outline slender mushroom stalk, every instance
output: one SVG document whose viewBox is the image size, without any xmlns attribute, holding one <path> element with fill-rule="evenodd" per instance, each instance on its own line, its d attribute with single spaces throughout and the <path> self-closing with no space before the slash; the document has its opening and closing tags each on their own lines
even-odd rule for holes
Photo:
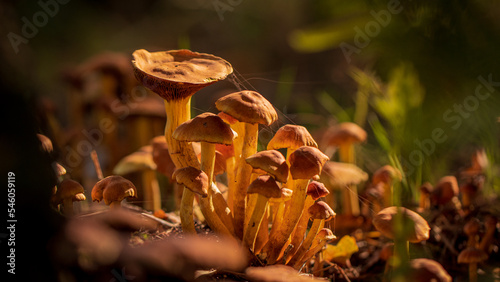
<svg viewBox="0 0 500 282">
<path fill-rule="evenodd" d="M 193 217 L 193 210 L 194 192 L 204 197 L 208 197 L 208 185 L 209 187 L 208 177 L 204 171 L 191 167 L 185 167 L 175 170 L 172 177 L 177 183 L 182 184 L 185 188 L 184 190 L 190 189 L 193 193 L 186 195 L 182 198 L 180 210 L 184 212 L 180 212 L 181 218 L 181 223 L 184 222 L 183 227 L 183 231 L 187 234 L 196 234 Z M 183 218 L 181 217 L 187 216 L 189 218 Z"/>
<path fill-rule="evenodd" d="M 338 125 L 324 136 L 328 139 L 328 145 L 338 147 L 339 153 L 339 161 L 341 162 L 354 164 L 356 163 L 355 150 L 354 144 L 366 141 L 367 135 L 366 131 L 356 124 L 349 122 L 345 122 Z M 347 188 L 343 190 L 344 200 L 346 207 L 346 215 L 358 216 L 360 212 L 357 189 L 356 185 L 349 185 Z"/>
<path fill-rule="evenodd" d="M 323 201 L 318 201 L 311 206 L 308 210 L 308 215 L 313 221 L 312 225 L 306 237 L 296 252 L 286 264 L 294 267 L 297 262 L 300 262 L 302 257 L 310 248 L 317 234 L 324 226 L 325 221 L 331 220 L 335 216 L 335 212 Z"/>
<path fill-rule="evenodd" d="M 373 220 L 373 224 L 380 233 L 390 239 L 395 240 L 394 249 L 394 261 L 397 265 L 394 266 L 398 267 L 409 262 L 409 242 L 414 243 L 418 243 L 428 239 L 430 228 L 426 220 L 417 213 L 402 207 L 391 206 L 384 209 L 377 214 Z"/>
<path fill-rule="evenodd" d="M 235 134 L 229 125 L 216 115 L 211 113 L 203 113 L 194 118 L 179 125 L 172 135 L 176 140 L 187 142 L 200 142 L 201 146 L 201 169 L 207 174 L 209 186 L 208 189 L 208 198 L 200 200 L 200 206 L 207 221 L 214 222 L 221 220 L 230 233 L 234 234 L 233 219 L 230 212 L 226 212 L 228 208 L 225 201 L 214 203 L 215 194 L 220 193 L 215 185 L 212 185 L 214 177 L 215 155 L 215 144 L 232 144 Z"/>
<path fill-rule="evenodd" d="M 157 167 L 153 160 L 152 153 L 152 145 L 142 146 L 138 151 L 124 157 L 117 163 L 113 169 L 113 173 L 116 175 L 124 175 L 135 172 L 141 172 L 144 207 L 147 210 L 155 211 L 161 209 L 161 197 L 158 182 L 155 171 Z"/>
<path fill-rule="evenodd" d="M 275 234 L 280 226 L 281 226 L 283 219 L 285 215 L 284 213 L 285 211 L 285 203 L 290 200 L 293 193 L 294 192 L 290 189 L 286 188 L 282 188 L 282 194 L 280 198 L 272 199 L 269 200 L 271 206 L 273 210 L 273 218 L 272 227 L 270 232 L 270 236 Z"/>
<path fill-rule="evenodd" d="M 281 189 L 276 182 L 272 177 L 268 175 L 263 175 L 265 176 L 260 176 L 249 185 L 247 193 L 252 194 L 256 193 L 257 195 L 256 203 L 244 234 L 243 238 L 243 242 L 253 253 L 255 245 L 255 240 L 263 218 L 265 212 L 268 206 L 268 202 L 269 198 L 281 198 Z"/>
<path fill-rule="evenodd" d="M 84 188 L 77 182 L 73 180 L 69 179 L 64 179 L 58 186 L 56 194 L 55 192 L 53 203 L 56 205 L 61 204 L 63 208 L 64 216 L 70 217 L 74 215 L 73 202 L 78 201 L 84 201 L 86 198 L 84 194 Z"/>
<path fill-rule="evenodd" d="M 458 263 L 464 263 L 469 264 L 469 282 L 473 282 L 477 281 L 477 264 L 487 259 L 488 255 L 482 250 L 478 249 L 474 247 L 469 247 L 465 249 L 459 254 L 457 259 Z"/>
<path fill-rule="evenodd" d="M 459 193 L 459 189 L 457 180 L 455 176 L 443 176 L 438 182 L 434 188 L 431 194 L 431 204 L 435 206 L 444 206 L 452 202 L 453 198 L 457 197 Z"/>
<path fill-rule="evenodd" d="M 176 50 L 164 52 L 157 52 L 151 53 L 145 50 L 136 50 L 133 54 L 134 59 L 132 62 L 137 80 L 164 99 L 165 109 L 167 120 L 165 131 L 165 136 L 171 158 L 177 168 L 192 166 L 196 168 L 201 167 L 190 143 L 182 142 L 176 140 L 172 138 L 172 134 L 179 125 L 191 118 L 191 96 L 199 90 L 218 81 L 226 78 L 232 71 L 231 65 L 226 61 L 218 57 L 212 55 L 193 52 L 188 50 Z M 187 191 L 182 194 L 191 197 L 191 191 Z"/>
<path fill-rule="evenodd" d="M 135 185 L 130 181 L 120 176 L 113 175 L 105 178 L 97 182 L 94 186 L 92 190 L 92 200 L 99 202 L 104 200 L 105 204 L 111 206 L 109 207 L 113 209 L 121 207 L 121 201 L 126 198 L 136 198 L 137 192 Z"/>
<path fill-rule="evenodd" d="M 310 216 L 308 212 L 309 208 L 315 203 L 315 201 L 329 194 L 328 189 L 322 183 L 315 181 L 311 181 L 307 188 L 306 200 L 302 214 L 293 232 L 292 238 L 290 244 L 293 245 L 292 249 L 288 253 L 291 258 L 294 255 L 300 247 L 306 233 L 307 228 Z"/>
<path fill-rule="evenodd" d="M 290 204 L 285 210 L 286 216 L 274 236 L 270 236 L 269 240 L 261 253 L 261 257 L 267 260 L 268 264 L 274 264 L 280 255 L 282 249 L 293 231 L 302 213 L 305 202 L 307 186 L 311 178 L 321 173 L 322 168 L 328 157 L 322 153 L 318 148 L 303 146 L 294 151 L 290 156 L 290 170 L 293 180 L 293 192 Z"/>
<path fill-rule="evenodd" d="M 304 254 L 301 259 L 296 262 L 293 267 L 297 269 L 301 268 L 302 265 L 307 262 L 317 253 L 330 241 L 336 239 L 336 237 L 332 232 L 331 230 L 327 228 L 322 228 L 316 235 L 309 249 Z"/>
<path fill-rule="evenodd" d="M 244 133 L 242 137 L 242 148 L 241 155 L 237 164 L 237 170 L 235 178 L 235 187 L 233 207 L 234 217 L 234 226 L 236 237 L 243 238 L 245 216 L 246 212 L 246 194 L 247 188 L 250 183 L 250 179 L 252 172 L 252 167 L 246 163 L 246 159 L 257 152 L 258 132 L 258 125 L 263 124 L 268 126 L 277 120 L 277 113 L 273 107 L 263 96 L 256 92 L 252 91 L 239 91 L 225 96 L 217 100 L 215 104 L 218 110 L 223 112 L 231 116 L 244 124 Z"/>
<path fill-rule="evenodd" d="M 227 196 L 227 204 L 230 210 L 232 210 L 233 206 L 234 195 L 235 187 L 235 180 L 236 162 L 234 146 L 233 144 L 229 145 L 216 144 L 216 151 L 220 152 L 225 160 L 226 164 L 225 163 L 226 168 L 227 182 L 228 189 Z M 235 140 L 240 138 L 236 135 Z M 234 139 L 233 142 L 234 143 Z"/>
</svg>

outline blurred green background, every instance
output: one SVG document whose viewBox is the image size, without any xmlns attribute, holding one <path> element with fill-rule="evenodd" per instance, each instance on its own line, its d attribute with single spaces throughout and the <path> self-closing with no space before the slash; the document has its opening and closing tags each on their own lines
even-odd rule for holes
<svg viewBox="0 0 500 282">
<path fill-rule="evenodd" d="M 270 134 L 284 123 L 295 123 L 306 126 L 314 134 L 337 122 L 355 121 L 369 132 L 369 140 L 360 148 L 359 165 L 370 173 L 386 163 L 401 164 L 407 173 L 408 189 L 425 181 L 435 182 L 443 175 L 454 174 L 470 165 L 470 155 L 478 148 L 484 147 L 492 164 L 491 175 L 497 175 L 495 164 L 499 158 L 499 117 L 500 102 L 497 89 L 500 85 L 500 21 L 500 3 L 496 1 L 356 1 L 320 0 L 314 1 L 211 0 L 117 1 L 42 1 L 1 3 L 2 57 L 1 76 L 6 86 L 33 103 L 42 96 L 51 99 L 57 107 L 56 115 L 63 127 L 68 128 L 68 85 L 62 80 L 64 72 L 105 51 L 122 52 L 130 56 L 134 50 L 143 48 L 152 51 L 186 48 L 219 56 L 231 62 L 236 75 L 203 90 L 193 98 L 194 115 L 204 111 L 216 111 L 214 101 L 224 94 L 241 89 L 254 89 L 269 99 L 280 113 L 279 124 L 269 130 Z M 26 37 L 26 20 L 33 24 L 39 23 L 35 32 Z M 491 176 L 487 191 L 500 190 Z M 261 135 L 263 142 L 272 137 L 264 130 Z M 438 141 L 432 139 L 435 129 L 439 132 Z M 488 86 L 482 83 L 479 77 L 491 82 Z M 478 86 L 482 87 L 479 95 L 475 92 Z"/>
</svg>

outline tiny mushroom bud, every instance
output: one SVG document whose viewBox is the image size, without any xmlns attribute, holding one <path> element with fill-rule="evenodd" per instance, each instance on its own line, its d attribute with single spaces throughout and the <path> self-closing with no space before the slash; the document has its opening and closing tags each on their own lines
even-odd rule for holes
<svg viewBox="0 0 500 282">
<path fill-rule="evenodd" d="M 84 188 L 77 182 L 73 180 L 69 179 L 64 179 L 58 186 L 57 191 L 53 198 L 53 204 L 57 205 L 61 203 L 63 207 L 63 211 L 66 216 L 71 216 L 74 214 L 73 207 L 73 202 L 78 201 L 82 201 L 86 200 L 84 193 Z"/>
<path fill-rule="evenodd" d="M 247 193 L 250 194 L 257 193 L 257 198 L 256 203 L 249 221 L 244 234 L 243 241 L 245 245 L 254 251 L 255 238 L 260 227 L 261 222 L 265 212 L 268 206 L 268 200 L 271 198 L 281 198 L 282 194 L 281 189 L 276 182 L 270 175 L 264 175 L 260 176 L 249 185 Z"/>
<path fill-rule="evenodd" d="M 126 198 L 135 198 L 137 194 L 136 188 L 132 182 L 120 176 L 113 175 L 105 178 L 97 182 L 94 186 L 92 190 L 92 200 L 98 202 L 104 200 L 105 204 L 110 206 L 110 208 L 116 208 L 120 207 L 121 201 Z"/>
</svg>

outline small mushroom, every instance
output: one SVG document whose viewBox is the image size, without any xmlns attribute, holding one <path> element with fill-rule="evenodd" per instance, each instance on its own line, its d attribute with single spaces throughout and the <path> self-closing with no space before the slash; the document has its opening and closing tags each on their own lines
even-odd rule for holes
<svg viewBox="0 0 500 282">
<path fill-rule="evenodd" d="M 187 195 L 183 195 L 181 203 L 180 210 L 181 221 L 183 232 L 187 233 L 196 234 L 193 217 L 193 209 L 194 193 L 201 195 L 203 197 L 208 197 L 208 185 L 209 187 L 208 177 L 204 171 L 189 166 L 175 170 L 172 177 L 177 183 L 181 184 L 185 187 L 184 190 L 188 190 L 188 189 L 192 192 Z"/>
<path fill-rule="evenodd" d="M 468 238 L 467 246 L 470 247 L 477 247 L 478 241 L 478 236 L 481 225 L 479 220 L 476 218 L 472 218 L 465 224 L 463 229 Z"/>
<path fill-rule="evenodd" d="M 430 209 L 430 196 L 432 192 L 433 188 L 431 183 L 429 182 L 425 182 L 420 186 L 419 190 L 420 192 L 419 207 L 420 211 L 424 212 Z"/>
<path fill-rule="evenodd" d="M 385 165 L 380 168 L 376 171 L 374 173 L 372 177 L 372 182 L 371 180 L 372 185 L 376 185 L 383 182 L 383 200 L 384 198 L 383 207 L 385 208 L 393 205 L 393 185 L 395 181 L 401 182 L 402 178 L 401 172 L 397 169 L 389 165 Z"/>
<path fill-rule="evenodd" d="M 457 259 L 458 263 L 462 263 L 469 264 L 469 281 L 473 282 L 477 281 L 477 264 L 481 262 L 486 260 L 489 256 L 482 250 L 478 249 L 474 247 L 469 247 L 460 252 Z"/>
<path fill-rule="evenodd" d="M 250 218 L 243 237 L 243 243 L 253 251 L 254 251 L 256 237 L 265 212 L 268 206 L 268 200 L 271 198 L 280 198 L 282 194 L 281 189 L 276 182 L 275 179 L 268 175 L 263 175 L 265 176 L 260 176 L 249 185 L 247 193 L 252 194 L 257 193 L 257 198 L 256 203 Z"/>
<path fill-rule="evenodd" d="M 73 216 L 74 212 L 73 207 L 73 202 L 78 201 L 82 201 L 86 200 L 84 193 L 84 189 L 81 184 L 73 180 L 69 179 L 65 179 L 59 184 L 56 192 L 53 198 L 53 203 L 56 205 L 62 204 L 64 214 L 69 217 Z"/>
<path fill-rule="evenodd" d="M 458 196 L 459 192 L 459 189 L 456 177 L 454 176 L 443 176 L 438 182 L 434 188 L 431 194 L 431 204 L 435 206 L 437 205 L 441 206 L 445 206 L 447 204 L 451 202 L 454 197 Z"/>
<path fill-rule="evenodd" d="M 113 175 L 105 178 L 97 182 L 94 186 L 91 195 L 93 201 L 101 202 L 100 201 L 104 200 L 105 204 L 109 206 L 113 209 L 121 207 L 121 201 L 127 198 L 136 198 L 137 192 L 135 185 L 130 181 L 121 176 Z"/>
<path fill-rule="evenodd" d="M 451 276 L 447 272 L 442 265 L 435 261 L 430 259 L 418 258 L 410 261 L 410 271 L 408 277 L 409 281 L 416 282 L 426 282 L 430 281 L 441 282 L 451 282 L 452 280 Z"/>
</svg>

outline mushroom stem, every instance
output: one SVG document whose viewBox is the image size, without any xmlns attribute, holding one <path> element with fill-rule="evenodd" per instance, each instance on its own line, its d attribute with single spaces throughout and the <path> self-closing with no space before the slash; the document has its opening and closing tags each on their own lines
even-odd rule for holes
<svg viewBox="0 0 500 282">
<path fill-rule="evenodd" d="M 314 204 L 314 199 L 310 196 L 306 196 L 306 202 L 305 202 L 302 214 L 299 219 L 295 228 L 293 232 L 291 243 L 293 246 L 291 250 L 289 252 L 290 257 L 294 255 L 298 250 L 301 245 L 302 241 L 304 240 L 304 236 L 306 232 L 309 220 L 309 215 L 307 212 L 310 206 Z"/>
<path fill-rule="evenodd" d="M 236 182 L 233 206 L 235 235 L 239 238 L 243 237 L 244 224 L 246 209 L 246 190 L 250 182 L 250 178 L 253 168 L 246 161 L 246 159 L 256 153 L 257 149 L 258 129 L 258 124 L 245 123 L 245 132 L 243 140 L 242 152 L 238 162 L 238 169 L 235 177 Z"/>
<path fill-rule="evenodd" d="M 226 167 L 227 179 L 228 189 L 227 202 L 229 209 L 233 210 L 233 206 L 235 190 L 235 181 L 236 161 L 236 157 L 232 156 L 226 159 Z"/>
<path fill-rule="evenodd" d="M 469 281 L 472 282 L 476 282 L 477 280 L 477 263 L 470 263 L 469 266 Z"/>
<path fill-rule="evenodd" d="M 182 227 L 183 232 L 187 234 L 196 234 L 193 216 L 193 209 L 194 193 L 187 188 L 182 185 L 183 189 L 183 193 L 180 206 L 180 216 Z"/>
<path fill-rule="evenodd" d="M 296 225 L 302 213 L 305 202 L 306 189 L 310 179 L 295 179 L 293 182 L 293 193 L 290 200 L 290 204 L 285 210 L 286 217 L 284 218 L 282 223 L 275 235 L 270 237 L 268 242 L 264 248 L 262 253 L 266 253 L 268 264 L 272 264 L 275 263 L 283 247 Z"/>
<path fill-rule="evenodd" d="M 209 188 L 209 194 L 212 193 L 212 199 L 214 207 L 216 214 L 220 220 L 224 225 L 232 236 L 234 236 L 234 228 L 233 221 L 234 219 L 230 209 L 229 208 L 226 201 L 217 186 L 213 181 Z"/>
<path fill-rule="evenodd" d="M 159 188 L 159 184 L 156 176 L 156 172 L 153 170 L 146 170 L 143 172 L 142 179 L 143 187 L 145 204 L 145 208 L 149 210 L 155 211 L 161 209 L 161 197 Z"/>
<path fill-rule="evenodd" d="M 292 258 L 288 261 L 287 265 L 294 266 L 297 262 L 301 261 L 302 256 L 304 255 L 311 246 L 313 242 L 314 239 L 319 231 L 320 230 L 324 227 L 324 222 L 326 222 L 322 219 L 314 219 L 311 227 L 306 237 L 296 252 L 293 256 L 294 257 L 290 256 Z"/>
<path fill-rule="evenodd" d="M 357 216 L 360 214 L 360 209 L 358 199 L 357 185 L 350 184 L 343 191 L 345 207 L 345 210 L 348 215 Z M 339 158 L 340 162 L 355 164 L 355 153 L 354 146 L 351 144 L 339 145 Z"/>
<path fill-rule="evenodd" d="M 109 206 L 111 210 L 112 209 L 117 209 L 121 208 L 121 202 L 117 201 L 112 201 L 114 202 L 111 202 Z"/>
<path fill-rule="evenodd" d="M 262 248 L 268 240 L 269 238 L 269 213 L 270 209 L 268 205 L 261 222 L 258 233 L 257 234 L 254 245 L 254 252 L 255 254 L 259 253 Z"/>
<path fill-rule="evenodd" d="M 268 205 L 268 198 L 260 194 L 256 193 L 257 196 L 256 203 L 251 216 L 248 223 L 248 226 L 243 237 L 243 242 L 246 246 L 250 248 L 253 253 L 255 245 L 255 240 L 263 218 L 265 212 Z"/>
<path fill-rule="evenodd" d="M 296 269 L 298 269 L 325 246 L 328 241 L 337 238 L 328 229 L 324 228 L 321 231 L 317 233 L 309 249 L 305 253 L 300 260 L 297 261 L 293 267 Z"/>
<path fill-rule="evenodd" d="M 273 221 L 270 233 L 270 236 L 275 236 L 275 234 L 280 226 L 281 226 L 284 216 L 285 206 L 285 202 L 280 202 L 275 205 L 276 206 L 273 218 Z"/>
<path fill-rule="evenodd" d="M 68 217 L 74 216 L 72 215 L 74 214 L 73 207 L 73 202 L 72 198 L 64 198 L 62 202 L 64 215 Z"/>
</svg>

